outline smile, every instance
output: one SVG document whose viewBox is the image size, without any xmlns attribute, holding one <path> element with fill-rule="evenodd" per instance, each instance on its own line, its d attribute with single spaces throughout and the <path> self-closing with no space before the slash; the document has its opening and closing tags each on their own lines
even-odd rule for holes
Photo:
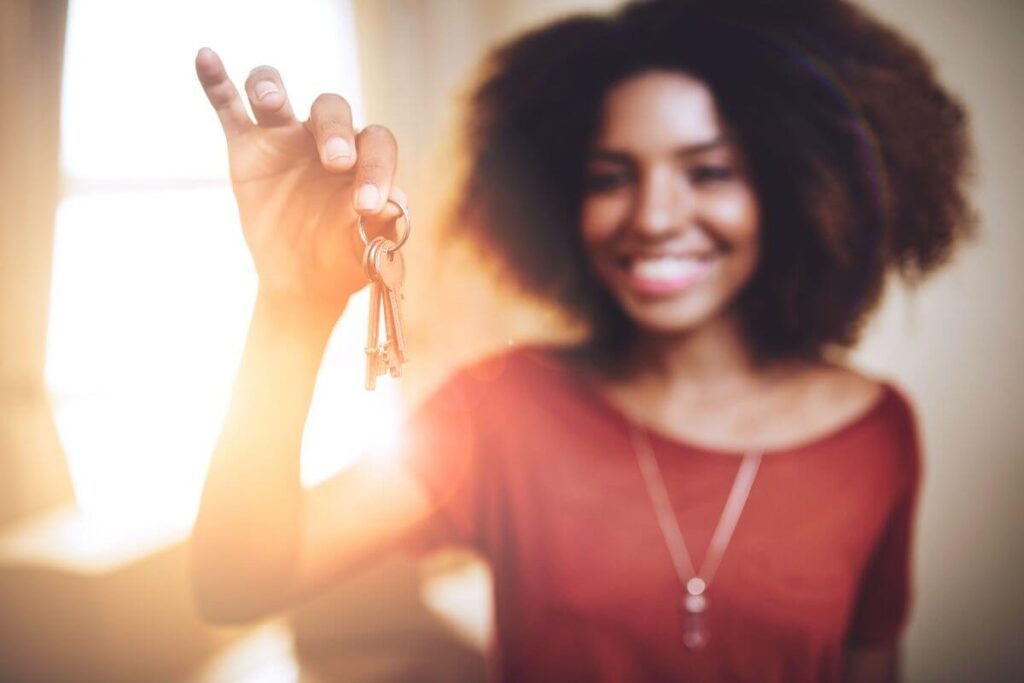
<svg viewBox="0 0 1024 683">
<path fill-rule="evenodd" d="M 697 284 L 709 273 L 715 261 L 713 254 L 699 256 L 669 255 L 634 257 L 625 259 L 621 264 L 626 276 L 626 282 L 630 290 L 637 294 L 648 296 L 661 296 L 679 293 Z"/>
</svg>

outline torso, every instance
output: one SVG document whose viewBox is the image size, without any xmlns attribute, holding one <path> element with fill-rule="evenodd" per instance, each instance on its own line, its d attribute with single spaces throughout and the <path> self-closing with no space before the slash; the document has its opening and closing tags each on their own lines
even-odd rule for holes
<svg viewBox="0 0 1024 683">
<path fill-rule="evenodd" d="M 774 432 L 781 445 L 765 455 L 747 503 L 709 592 L 712 646 L 699 653 L 684 648 L 679 601 L 683 594 L 630 444 L 628 414 L 566 367 L 555 353 L 522 351 L 470 368 L 453 381 L 411 428 L 417 435 L 420 460 L 412 465 L 438 505 L 439 513 L 416 537 L 420 547 L 452 542 L 473 544 L 487 557 L 493 569 L 500 670 L 504 681 L 785 681 L 789 683 L 838 681 L 847 644 L 857 638 L 892 639 L 901 625 L 906 604 L 906 537 L 892 537 L 893 524 L 904 530 L 918 479 L 912 414 L 898 392 L 848 371 L 824 370 L 784 393 L 788 405 L 808 407 L 789 423 L 806 429 Z M 650 425 L 651 440 L 680 527 L 695 564 L 700 565 L 738 468 L 738 457 L 751 441 L 722 439 L 725 432 L 701 431 L 702 419 L 692 412 L 687 418 Z M 807 429 L 815 402 L 832 401 L 824 419 Z M 761 448 L 769 431 L 752 432 Z"/>
</svg>

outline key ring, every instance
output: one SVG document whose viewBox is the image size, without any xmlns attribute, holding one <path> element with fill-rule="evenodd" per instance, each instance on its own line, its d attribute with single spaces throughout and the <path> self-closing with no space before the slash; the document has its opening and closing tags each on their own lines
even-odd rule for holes
<svg viewBox="0 0 1024 683">
<path fill-rule="evenodd" d="M 404 233 L 392 249 L 396 251 L 402 247 L 410 235 L 412 227 L 411 218 L 407 209 L 400 203 L 389 197 L 387 201 L 397 206 L 401 210 L 406 229 Z M 359 215 L 357 224 L 359 235 L 365 245 L 369 246 L 370 241 L 365 232 L 363 225 L 363 216 Z"/>
</svg>

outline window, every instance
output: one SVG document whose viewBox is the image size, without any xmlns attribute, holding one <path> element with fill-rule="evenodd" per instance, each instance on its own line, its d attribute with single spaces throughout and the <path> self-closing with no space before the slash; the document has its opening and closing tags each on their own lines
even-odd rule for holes
<svg viewBox="0 0 1024 683">
<path fill-rule="evenodd" d="M 357 125 L 362 121 L 352 9 L 348 0 L 304 0 L 287 3 L 196 0 L 144 4 L 129 0 L 71 1 L 66 44 L 61 159 L 65 190 L 57 213 L 46 374 L 79 505 L 88 513 L 187 530 L 197 509 L 203 476 L 227 406 L 255 292 L 255 277 L 242 237 L 227 176 L 226 152 L 219 124 L 196 79 L 192 62 L 199 46 L 217 49 L 240 91 L 250 67 L 269 63 L 280 69 L 297 115 L 303 119 L 320 91 L 342 92 L 352 103 Z M 373 394 L 362 389 L 366 292 L 353 299 L 328 348 L 303 445 L 302 478 L 308 485 L 331 475 L 382 436 L 396 433 L 398 407 L 394 387 L 385 380 Z"/>
</svg>

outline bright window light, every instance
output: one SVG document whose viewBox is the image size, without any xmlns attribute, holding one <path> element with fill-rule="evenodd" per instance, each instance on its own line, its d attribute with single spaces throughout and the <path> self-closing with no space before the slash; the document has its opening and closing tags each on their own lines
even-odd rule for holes
<svg viewBox="0 0 1024 683">
<path fill-rule="evenodd" d="M 62 165 L 71 179 L 224 179 L 227 169 L 225 148 L 217 121 L 196 79 L 192 62 L 199 48 L 206 45 L 217 51 L 240 92 L 251 68 L 269 63 L 280 71 L 297 116 L 305 119 L 317 94 L 326 90 L 341 93 L 350 101 L 357 126 L 363 121 L 353 14 L 349 0 L 296 0 L 286 3 L 269 0 L 179 0 L 163 3 L 128 0 L 72 0 L 69 7 L 62 108 Z"/>
<path fill-rule="evenodd" d="M 78 502 L 85 513 L 187 530 L 195 516 L 205 470 L 225 413 L 255 294 L 255 276 L 243 240 L 227 176 L 227 160 L 219 124 L 196 79 L 192 60 L 204 44 L 218 51 L 240 91 L 250 68 L 271 63 L 281 72 L 297 115 L 304 119 L 315 96 L 322 91 L 342 92 L 352 104 L 357 124 L 362 122 L 352 9 L 348 0 L 294 0 L 288 4 L 244 1 L 179 0 L 174 3 L 140 3 L 133 0 L 77 0 L 70 4 L 65 61 L 61 155 L 66 191 L 57 214 L 46 375 Z M 346 467 L 361 451 L 383 451 L 396 432 L 399 408 L 394 386 L 385 380 L 373 394 L 362 389 L 366 292 L 353 299 L 328 348 L 305 437 L 302 458 L 303 482 L 311 485 Z"/>
</svg>

